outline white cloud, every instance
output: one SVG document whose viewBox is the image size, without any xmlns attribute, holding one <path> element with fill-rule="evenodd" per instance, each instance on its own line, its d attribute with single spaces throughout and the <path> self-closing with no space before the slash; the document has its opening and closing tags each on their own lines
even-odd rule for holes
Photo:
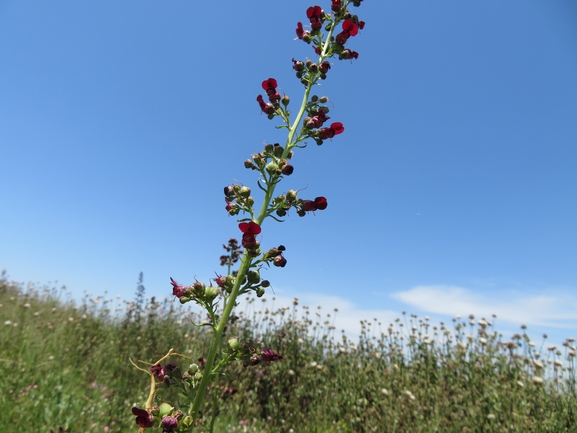
<svg viewBox="0 0 577 433">
<path fill-rule="evenodd" d="M 341 331 L 344 330 L 347 336 L 355 340 L 359 335 L 361 328 L 360 324 L 361 320 L 374 322 L 375 317 L 382 325 L 382 329 L 386 330 L 387 326 L 400 316 L 398 312 L 390 310 L 378 309 L 361 309 L 352 302 L 337 296 L 330 296 L 312 292 L 297 294 L 300 312 L 302 313 L 301 306 L 309 306 L 311 319 L 316 320 L 316 311 L 320 312 L 321 316 L 321 323 L 326 320 L 335 325 L 336 336 L 340 337 Z M 268 308 L 272 310 L 287 306 L 292 309 L 294 297 L 284 296 L 284 293 L 294 293 L 294 291 L 286 291 L 276 288 L 274 294 L 268 293 L 264 296 L 265 302 L 260 299 L 256 298 L 254 303 L 246 308 L 248 316 L 252 315 L 250 310 L 258 310 L 262 308 Z M 242 300 L 239 308 L 242 310 L 246 301 Z M 327 318 L 327 314 L 330 314 L 330 318 Z M 337 312 L 333 311 L 336 307 Z M 320 305 L 321 309 L 317 308 Z"/>
<path fill-rule="evenodd" d="M 577 319 L 577 297 L 558 293 L 547 295 L 524 295 L 516 293 L 501 293 L 497 296 L 493 294 L 482 295 L 461 287 L 435 285 L 433 286 L 418 286 L 406 291 L 398 292 L 392 295 L 393 298 L 425 312 L 454 316 L 458 314 L 465 315 L 472 314 L 489 318 L 492 314 L 496 314 L 498 319 L 511 323 L 565 328 L 574 326 Z"/>
</svg>

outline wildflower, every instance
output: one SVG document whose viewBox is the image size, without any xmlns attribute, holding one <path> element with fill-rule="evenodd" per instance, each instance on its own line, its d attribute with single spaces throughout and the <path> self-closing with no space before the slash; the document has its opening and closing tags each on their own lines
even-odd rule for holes
<svg viewBox="0 0 577 433">
<path fill-rule="evenodd" d="M 332 0 L 331 10 L 335 12 L 338 12 L 342 7 L 342 1 L 340 0 Z"/>
<path fill-rule="evenodd" d="M 340 134 L 344 131 L 344 127 L 342 123 L 340 122 L 335 122 L 328 128 L 323 128 L 318 130 L 318 135 L 321 140 L 332 138 L 336 135 Z"/>
<path fill-rule="evenodd" d="M 273 105 L 269 103 L 265 103 L 263 98 L 262 95 L 258 95 L 257 100 L 259 104 L 262 111 L 263 112 L 268 115 L 272 115 L 274 113 L 274 109 Z"/>
<path fill-rule="evenodd" d="M 314 31 L 318 30 L 322 27 L 322 23 L 324 15 L 324 12 L 320 6 L 312 6 L 307 9 L 306 14 L 310 21 L 312 30 Z"/>
<path fill-rule="evenodd" d="M 343 23 L 342 27 L 343 31 L 336 36 L 336 40 L 339 45 L 344 45 L 350 36 L 357 36 L 359 28 L 357 24 L 350 19 L 346 19 Z"/>
<path fill-rule="evenodd" d="M 266 348 L 261 351 L 261 355 L 262 359 L 266 362 L 270 362 L 278 360 L 281 360 L 283 357 L 283 355 L 275 353 L 272 349 L 271 349 Z"/>
<path fill-rule="evenodd" d="M 308 37 L 310 34 L 310 32 L 303 29 L 303 26 L 301 22 L 298 22 L 296 32 L 298 39 L 304 40 L 308 42 L 309 41 Z"/>
<path fill-rule="evenodd" d="M 248 222 L 243 222 L 239 224 L 239 228 L 243 234 L 256 235 L 261 233 L 261 227 L 256 223 L 252 221 Z"/>
<path fill-rule="evenodd" d="M 543 382 L 543 378 L 538 376 L 534 376 L 532 379 L 533 384 L 537 385 L 541 385 Z"/>
<path fill-rule="evenodd" d="M 154 419 L 151 413 L 143 409 L 138 409 L 140 408 L 132 407 L 132 412 L 136 417 L 136 424 L 143 428 L 151 428 L 154 424 Z"/>
<path fill-rule="evenodd" d="M 170 280 L 173 287 L 173 291 L 172 294 L 178 298 L 180 299 L 183 296 L 186 289 L 184 286 L 178 285 L 178 284 L 171 276 Z"/>
</svg>

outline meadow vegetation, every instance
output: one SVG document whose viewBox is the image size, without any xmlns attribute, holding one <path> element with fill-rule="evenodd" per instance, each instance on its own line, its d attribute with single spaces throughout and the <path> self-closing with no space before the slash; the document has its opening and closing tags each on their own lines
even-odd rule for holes
<svg viewBox="0 0 577 433">
<path fill-rule="evenodd" d="M 575 340 L 568 338 L 561 348 L 533 343 L 525 329 L 507 339 L 492 327 L 493 318 L 455 318 L 451 324 L 436 324 L 413 315 L 403 315 L 393 324 L 381 324 L 369 317 L 361 325 L 360 339 L 352 341 L 333 326 L 336 311 L 301 306 L 296 298 L 292 305 L 269 310 L 256 298 L 242 299 L 229 324 L 225 340 L 235 336 L 241 341 L 260 341 L 284 357 L 279 361 L 244 367 L 240 362 L 226 365 L 226 374 L 211 386 L 203 412 L 208 424 L 216 401 L 218 409 L 215 432 L 360 432 L 576 432 L 577 401 L 575 375 Z M 194 325 L 206 319 L 170 299 L 147 298 L 141 275 L 134 301 L 125 301 L 112 297 L 88 295 L 75 301 L 65 289 L 12 283 L 3 275 L 0 281 L 0 364 L 2 368 L 0 425 L 9 426 L 19 432 L 117 432 L 138 431 L 130 408 L 145 402 L 148 377 L 133 367 L 128 359 L 153 361 L 162 357 L 170 347 L 191 358 L 174 358 L 182 373 L 193 361 L 201 366 L 211 340 L 210 331 Z M 157 396 L 178 402 L 178 388 L 165 386 Z"/>
</svg>

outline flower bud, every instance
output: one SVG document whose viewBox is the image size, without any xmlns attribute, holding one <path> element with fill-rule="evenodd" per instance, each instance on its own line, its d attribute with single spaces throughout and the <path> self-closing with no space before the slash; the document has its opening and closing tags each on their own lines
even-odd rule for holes
<svg viewBox="0 0 577 433">
<path fill-rule="evenodd" d="M 244 161 L 244 164 L 245 168 L 250 169 L 256 169 L 252 160 L 248 159 Z"/>
<path fill-rule="evenodd" d="M 234 190 L 232 186 L 228 185 L 229 186 L 224 187 L 224 193 L 226 197 L 230 197 L 234 195 Z"/>
<path fill-rule="evenodd" d="M 228 340 L 228 344 L 230 348 L 234 351 L 237 351 L 241 349 L 242 347 L 238 339 L 233 337 Z"/>
<path fill-rule="evenodd" d="M 328 102 L 329 99 L 327 98 L 329 97 L 323 96 L 319 99 L 319 102 L 324 104 Z"/>
<path fill-rule="evenodd" d="M 265 289 L 263 287 L 259 287 L 255 290 L 257 298 L 261 298 L 265 293 Z"/>
<path fill-rule="evenodd" d="M 195 380 L 199 381 L 201 380 L 203 376 L 202 372 L 198 371 L 195 375 L 195 377 L 194 375 Z"/>
<path fill-rule="evenodd" d="M 276 212 L 276 214 L 277 216 L 282 217 L 286 216 L 287 212 L 283 209 L 278 209 Z"/>
<path fill-rule="evenodd" d="M 288 163 L 283 166 L 282 170 L 281 170 L 284 175 L 288 176 L 292 174 L 294 170 L 294 168 L 290 163 L 289 165 Z"/>
<path fill-rule="evenodd" d="M 264 280 L 261 282 L 261 286 L 265 288 L 266 288 L 270 286 L 270 282 L 268 280 Z"/>
<path fill-rule="evenodd" d="M 261 278 L 258 270 L 251 270 L 248 272 L 247 279 L 248 277 L 248 282 L 252 284 L 256 284 L 259 283 Z"/>
<path fill-rule="evenodd" d="M 279 167 L 273 160 L 266 165 L 266 169 L 269 174 L 276 174 L 278 171 L 279 173 Z"/>
<path fill-rule="evenodd" d="M 242 197 L 246 198 L 250 196 L 251 190 L 249 187 L 244 186 L 242 187 L 241 187 L 239 192 Z"/>
<path fill-rule="evenodd" d="M 288 106 L 290 102 L 290 98 L 286 95 L 284 95 L 281 100 L 282 104 L 286 107 Z"/>
<path fill-rule="evenodd" d="M 278 255 L 280 256 L 275 257 L 273 262 L 274 266 L 279 267 L 283 267 L 286 265 L 287 261 L 282 255 Z"/>
<path fill-rule="evenodd" d="M 200 370 L 197 364 L 195 363 L 190 364 L 190 365 L 188 369 L 189 374 L 193 375 Z"/>
<path fill-rule="evenodd" d="M 282 157 L 283 151 L 284 153 L 284 149 L 279 143 L 275 143 L 274 145 L 273 154 L 278 158 Z"/>
<path fill-rule="evenodd" d="M 293 202 L 297 197 L 297 191 L 293 190 L 289 190 L 286 195 L 286 198 L 287 202 Z"/>
<path fill-rule="evenodd" d="M 162 418 L 167 415 L 170 415 L 172 412 L 174 408 L 169 404 L 165 402 L 159 406 L 159 414 L 160 418 Z"/>
<path fill-rule="evenodd" d="M 264 148 L 264 152 L 267 153 L 272 153 L 273 151 L 273 145 L 271 144 L 266 144 Z"/>
<path fill-rule="evenodd" d="M 213 286 L 210 286 L 205 289 L 205 299 L 210 302 L 211 301 L 215 299 L 218 295 L 218 290 L 217 288 Z"/>
</svg>

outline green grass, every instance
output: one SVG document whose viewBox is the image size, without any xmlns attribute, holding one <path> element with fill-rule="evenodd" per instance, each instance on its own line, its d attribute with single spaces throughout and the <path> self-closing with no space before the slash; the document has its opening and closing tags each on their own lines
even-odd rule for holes
<svg viewBox="0 0 577 433">
<path fill-rule="evenodd" d="M 331 327 L 332 319 L 326 312 L 297 305 L 272 311 L 258 309 L 260 299 L 242 300 L 238 320 L 227 329 L 227 336 L 263 341 L 265 345 L 284 355 L 284 360 L 245 368 L 239 362 L 228 366 L 226 373 L 235 380 L 220 379 L 209 391 L 209 398 L 216 397 L 220 404 L 215 431 L 220 432 L 528 432 L 577 432 L 576 421 L 577 400 L 573 341 L 567 340 L 564 347 L 552 348 L 535 346 L 523 329 L 508 342 L 489 324 L 474 318 L 435 325 L 415 316 L 405 316 L 384 327 L 369 318 L 363 323 L 360 340 L 352 342 Z M 80 302 L 72 302 L 64 289 L 18 285 L 0 278 L 0 364 L 2 368 L 0 425 L 17 426 L 17 432 L 69 431 L 74 432 L 115 432 L 138 431 L 130 410 L 133 405 L 142 406 L 148 394 L 148 376 L 131 366 L 129 359 L 154 362 L 172 348 L 192 359 L 174 358 L 183 369 L 206 353 L 210 336 L 205 329 L 192 326 L 204 319 L 171 300 L 145 299 L 144 287 L 140 284 L 133 302 L 86 297 Z M 175 387 L 162 389 L 157 396 L 175 403 L 178 398 Z M 211 407 L 206 406 L 206 418 L 210 419 Z"/>
</svg>

